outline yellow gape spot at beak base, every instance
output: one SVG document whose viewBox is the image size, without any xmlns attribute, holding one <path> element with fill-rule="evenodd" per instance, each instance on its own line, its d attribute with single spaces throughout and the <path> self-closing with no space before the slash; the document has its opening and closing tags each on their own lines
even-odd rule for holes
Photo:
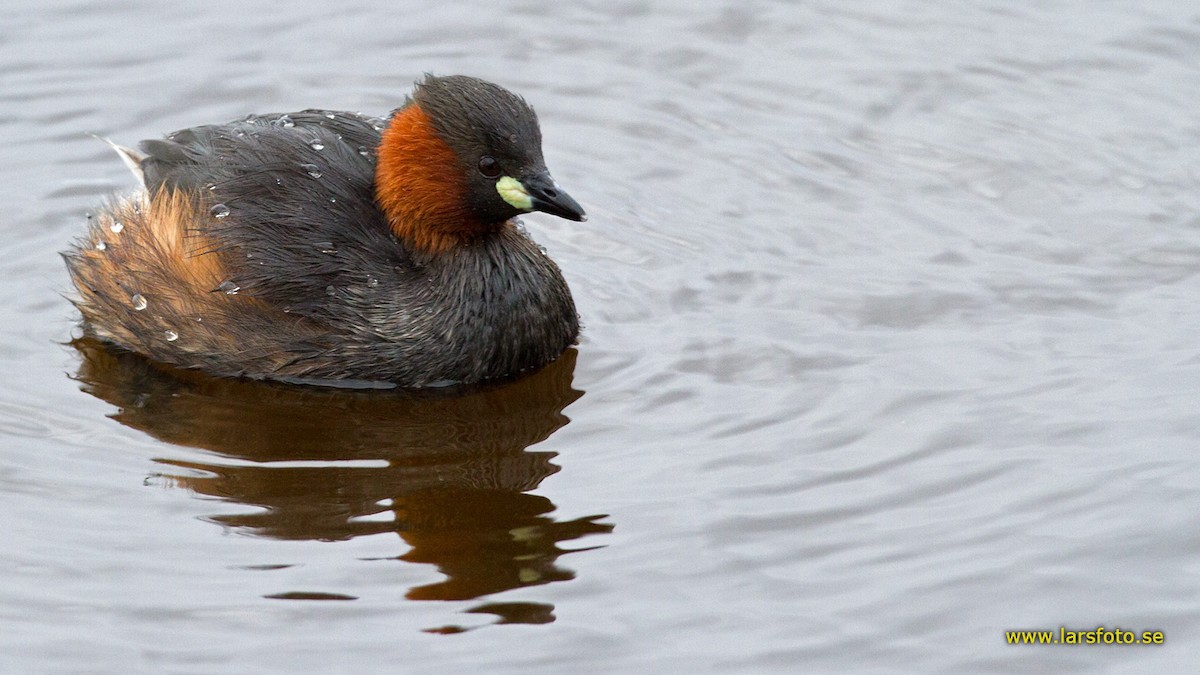
<svg viewBox="0 0 1200 675">
<path fill-rule="evenodd" d="M 523 185 L 517 180 L 509 176 L 504 176 L 496 182 L 496 188 L 501 197 L 508 203 L 514 207 L 524 211 L 528 211 L 532 210 L 533 203 L 531 197 Z"/>
</svg>

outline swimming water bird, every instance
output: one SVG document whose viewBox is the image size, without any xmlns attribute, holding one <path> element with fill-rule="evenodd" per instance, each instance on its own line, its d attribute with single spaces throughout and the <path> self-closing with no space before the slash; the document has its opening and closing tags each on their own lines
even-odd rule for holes
<svg viewBox="0 0 1200 675">
<path fill-rule="evenodd" d="M 64 255 L 75 286 L 85 334 L 166 364 L 222 375 L 332 384 L 351 381 L 386 382 L 403 388 L 477 382 L 531 372 L 555 360 L 578 337 L 579 321 L 570 291 L 557 265 L 526 235 L 516 216 L 537 210 L 579 222 L 587 219 L 581 206 L 554 182 L 544 164 L 538 118 L 525 100 L 492 83 L 466 76 L 426 77 L 389 119 L 322 110 L 250 116 L 238 122 L 186 129 L 140 144 L 140 151 L 114 146 L 144 185 L 137 194 L 109 201 L 91 220 L 86 236 Z"/>
</svg>

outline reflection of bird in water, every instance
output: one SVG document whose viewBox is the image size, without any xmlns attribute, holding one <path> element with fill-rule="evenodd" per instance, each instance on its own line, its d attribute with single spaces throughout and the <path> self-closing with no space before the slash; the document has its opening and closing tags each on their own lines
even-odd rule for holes
<svg viewBox="0 0 1200 675">
<path fill-rule="evenodd" d="M 357 536 L 394 531 L 412 548 L 397 559 L 436 565 L 447 579 L 408 590 L 408 597 L 421 600 L 466 600 L 515 588 L 568 580 L 574 573 L 557 565 L 559 542 L 612 530 L 598 515 L 558 523 L 550 515 L 556 506 L 544 496 L 527 494 L 557 470 L 553 452 L 526 450 L 569 422 L 561 410 L 583 394 L 571 387 L 576 352 L 571 350 L 543 371 L 513 383 L 463 391 L 430 393 L 329 390 L 209 377 L 192 371 L 169 371 L 132 354 L 112 351 L 91 340 L 74 343 L 84 357 L 78 376 L 86 391 L 120 408 L 113 419 L 170 443 L 201 448 L 234 461 L 186 461 L 164 458 L 155 461 L 181 470 L 163 474 L 171 484 L 255 508 L 246 512 L 211 516 L 213 521 L 262 536 L 283 539 L 346 540 Z M 501 622 L 554 620 L 549 607 L 535 603 L 492 603 L 475 609 L 501 615 Z M 284 593 L 274 597 L 314 597 Z"/>
</svg>

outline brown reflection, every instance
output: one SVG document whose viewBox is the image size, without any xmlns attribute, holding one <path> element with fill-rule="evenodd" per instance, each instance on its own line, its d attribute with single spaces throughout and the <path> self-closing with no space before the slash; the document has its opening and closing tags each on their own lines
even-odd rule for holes
<svg viewBox="0 0 1200 675">
<path fill-rule="evenodd" d="M 111 417 L 169 443 L 202 448 L 230 461 L 192 461 L 164 458 L 155 460 L 171 468 L 162 477 L 195 492 L 254 507 L 246 513 L 213 515 L 212 520 L 232 528 L 278 539 L 346 540 L 360 535 L 395 532 L 412 548 L 396 559 L 435 565 L 447 577 L 440 582 L 410 589 L 407 597 L 418 600 L 467 600 L 512 589 L 571 579 L 574 573 L 558 565 L 560 542 L 613 530 L 599 515 L 559 522 L 549 515 L 556 509 L 548 498 L 527 493 L 560 468 L 551 462 L 556 453 L 525 448 L 541 441 L 568 422 L 561 410 L 583 394 L 570 386 L 577 352 L 571 350 L 545 370 L 516 382 L 465 391 L 426 393 L 321 389 L 206 377 L 199 373 L 162 368 L 130 353 L 116 352 L 88 339 L 73 342 L 84 358 L 77 376 L 85 391 L 121 409 Z M 467 611 L 498 615 L 498 623 L 545 623 L 553 621 L 553 606 L 536 603 L 488 603 Z M 308 598 L 307 592 L 274 595 L 281 599 Z"/>
</svg>

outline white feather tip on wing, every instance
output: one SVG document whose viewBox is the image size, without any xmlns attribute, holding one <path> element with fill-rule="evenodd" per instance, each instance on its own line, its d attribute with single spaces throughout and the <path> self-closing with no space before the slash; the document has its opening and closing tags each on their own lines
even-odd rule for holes
<svg viewBox="0 0 1200 675">
<path fill-rule="evenodd" d="M 93 135 L 97 139 L 103 141 L 115 151 L 129 170 L 133 173 L 140 183 L 145 187 L 145 176 L 141 164 L 147 156 L 133 149 L 119 145 L 106 138 L 95 135 Z"/>
</svg>

